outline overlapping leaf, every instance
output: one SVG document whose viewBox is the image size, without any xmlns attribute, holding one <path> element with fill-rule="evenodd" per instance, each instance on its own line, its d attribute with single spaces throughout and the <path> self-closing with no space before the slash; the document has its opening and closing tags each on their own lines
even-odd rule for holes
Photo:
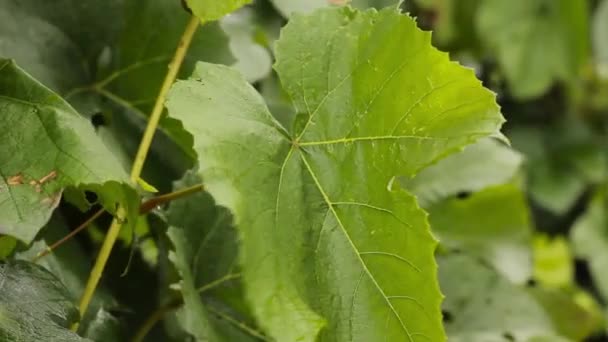
<svg viewBox="0 0 608 342">
<path fill-rule="evenodd" d="M 298 113 L 293 129 L 286 130 L 271 115 L 259 94 L 237 73 L 229 68 L 200 63 L 190 80 L 178 82 L 171 91 L 167 105 L 171 115 L 183 121 L 195 138 L 194 150 L 199 154 L 202 174 L 208 189 L 218 202 L 232 211 L 241 233 L 243 278 L 247 289 L 247 297 L 261 326 L 276 340 L 327 341 L 357 340 L 361 341 L 443 339 L 439 310 L 440 295 L 437 285 L 433 253 L 436 243 L 429 232 L 424 212 L 418 208 L 413 197 L 391 185 L 395 174 L 410 175 L 442 156 L 481 137 L 495 134 L 503 121 L 491 92 L 484 90 L 471 71 L 450 62 L 447 56 L 431 47 L 429 34 L 417 29 L 414 21 L 393 9 L 361 12 L 348 8 L 322 9 L 309 16 L 292 16 L 276 46 L 276 70 Z"/>
<path fill-rule="evenodd" d="M 449 248 L 456 249 L 478 257 L 490 264 L 508 279 L 516 283 L 524 283 L 532 276 L 532 257 L 530 249 L 532 231 L 525 194 L 516 185 L 506 184 L 485 189 L 466 198 L 453 198 L 433 205 L 428 208 L 431 226 L 442 244 Z"/>
<path fill-rule="evenodd" d="M 204 22 L 213 21 L 217 20 L 230 13 L 238 9 L 251 1 L 252 0 L 225 0 L 221 1 L 211 0 L 186 0 L 188 7 L 192 10 L 193 14 L 200 18 Z"/>
<path fill-rule="evenodd" d="M 523 161 L 522 155 L 510 148 L 493 139 L 483 139 L 473 145 L 469 146 L 459 153 L 450 156 L 431 166 L 424 169 L 412 179 L 405 181 L 405 187 L 416 195 L 421 206 L 425 207 L 457 194 L 475 192 L 490 186 L 494 186 L 506 183 L 514 178 Z"/>
<path fill-rule="evenodd" d="M 206 193 L 199 193 L 189 198 L 172 203 L 167 213 L 167 217 L 170 228 L 168 233 L 175 247 L 175 252 L 170 256 L 181 277 L 180 287 L 184 301 L 184 308 L 177 316 L 182 327 L 200 341 L 206 341 L 211 338 L 215 341 L 256 341 L 264 337 L 252 327 L 254 325 L 244 301 L 240 279 L 240 271 L 237 258 L 238 254 L 238 247 L 236 231 L 232 224 L 232 216 L 227 209 L 216 206 L 210 195 Z M 201 179 L 194 173 L 189 171 L 181 181 L 176 183 L 176 189 L 201 184 Z"/>
<path fill-rule="evenodd" d="M 500 342 L 507 341 L 545 342 L 569 341 L 557 335 L 551 320 L 543 309 L 525 289 L 511 284 L 489 268 L 470 257 L 463 255 L 450 255 L 439 259 L 441 288 L 447 296 L 443 306 L 446 330 L 450 341 L 463 342 Z"/>
<path fill-rule="evenodd" d="M 41 266 L 21 261 L 12 261 L 7 263 L 0 263 L 0 335 L 5 342 L 44 341 L 84 342 L 90 340 L 81 338 L 67 328 L 78 320 L 78 309 L 73 305 L 74 300 L 59 280 Z"/>
<path fill-rule="evenodd" d="M 114 157 L 97 138 L 91 125 L 74 111 L 66 102 L 25 73 L 9 60 L 0 60 L 0 129 L 2 133 L 0 140 L 0 233 L 16 237 L 27 243 L 31 241 L 39 230 L 49 219 L 53 210 L 59 202 L 64 188 L 68 186 L 75 186 L 96 191 L 100 201 L 109 211 L 114 211 L 117 202 L 138 205 L 133 192 L 119 182 L 127 182 L 127 176 Z"/>
<path fill-rule="evenodd" d="M 529 98 L 541 95 L 556 81 L 573 81 L 589 54 L 587 1 L 555 0 L 516 0 L 512 1 L 494 0 L 482 1 L 476 20 L 479 34 L 486 47 L 495 52 L 499 63 L 509 83 L 510 91 L 519 98 Z"/>
</svg>

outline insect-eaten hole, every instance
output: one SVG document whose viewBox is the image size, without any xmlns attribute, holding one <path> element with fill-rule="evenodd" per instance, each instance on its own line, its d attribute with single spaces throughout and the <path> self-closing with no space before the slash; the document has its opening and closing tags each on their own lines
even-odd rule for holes
<svg viewBox="0 0 608 342">
<path fill-rule="evenodd" d="M 471 196 L 471 192 L 467 191 L 461 191 L 456 194 L 456 198 L 463 200 L 466 199 Z"/>
<path fill-rule="evenodd" d="M 108 122 L 107 123 L 107 119 L 102 112 L 98 112 L 94 114 L 93 114 L 90 119 L 91 123 L 95 129 L 96 129 L 102 126 L 107 126 Z"/>
<path fill-rule="evenodd" d="M 505 340 L 510 341 L 516 341 L 515 337 L 510 333 L 508 332 L 503 332 L 502 336 Z"/>
<path fill-rule="evenodd" d="M 445 323 L 451 323 L 453 320 L 453 316 L 450 311 L 446 310 L 442 310 L 442 315 L 444 324 Z"/>
<path fill-rule="evenodd" d="M 84 193 L 86 201 L 91 205 L 97 204 L 98 200 L 98 197 L 96 193 L 91 191 L 86 190 Z"/>
</svg>

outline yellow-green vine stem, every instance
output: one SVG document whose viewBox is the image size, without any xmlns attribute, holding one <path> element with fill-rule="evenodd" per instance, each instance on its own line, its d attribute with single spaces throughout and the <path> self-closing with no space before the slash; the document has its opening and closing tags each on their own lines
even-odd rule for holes
<svg viewBox="0 0 608 342">
<path fill-rule="evenodd" d="M 158 125 L 164 106 L 166 96 L 171 86 L 175 80 L 189 46 L 198 27 L 201 23 L 198 18 L 192 16 L 180 40 L 173 58 L 169 65 L 169 69 L 162 85 L 137 152 L 131 172 L 131 180 L 134 184 L 140 177 L 153 137 Z M 119 234 L 122 223 L 126 215 L 126 211 L 123 207 L 119 207 L 116 214 L 116 218 L 112 222 L 90 275 L 80 302 L 79 309 L 82 318 L 85 314 L 102 274 L 112 249 Z M 71 330 L 77 330 L 77 325 L 74 325 Z"/>
</svg>

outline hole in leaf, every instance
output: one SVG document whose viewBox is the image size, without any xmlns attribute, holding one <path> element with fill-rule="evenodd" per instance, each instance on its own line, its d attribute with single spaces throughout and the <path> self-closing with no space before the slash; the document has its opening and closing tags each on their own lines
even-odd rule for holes
<svg viewBox="0 0 608 342">
<path fill-rule="evenodd" d="M 451 313 L 450 312 L 446 310 L 442 310 L 442 315 L 444 324 L 445 323 L 451 323 L 453 321 L 453 317 Z"/>
<path fill-rule="evenodd" d="M 97 112 L 91 116 L 91 122 L 95 129 L 96 129 L 101 126 L 105 126 L 108 124 L 107 121 L 106 117 L 101 112 Z"/>
<path fill-rule="evenodd" d="M 456 194 L 456 198 L 461 199 L 465 199 L 471 196 L 471 192 L 467 191 L 461 191 Z"/>
<path fill-rule="evenodd" d="M 502 334 L 503 338 L 504 338 L 508 341 L 516 341 L 515 337 L 510 333 L 509 332 L 505 332 Z"/>
<path fill-rule="evenodd" d="M 526 285 L 529 287 L 536 287 L 537 283 L 537 281 L 535 279 L 531 278 L 527 280 Z"/>
<path fill-rule="evenodd" d="M 96 193 L 91 191 L 87 191 L 89 190 L 85 191 L 85 197 L 88 203 L 92 205 L 97 203 L 98 199 L 98 197 Z"/>
</svg>

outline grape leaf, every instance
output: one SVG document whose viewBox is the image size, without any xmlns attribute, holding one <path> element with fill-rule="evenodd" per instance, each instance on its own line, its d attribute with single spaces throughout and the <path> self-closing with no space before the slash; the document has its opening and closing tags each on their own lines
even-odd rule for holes
<svg viewBox="0 0 608 342">
<path fill-rule="evenodd" d="M 586 212 L 575 223 L 572 229 L 571 236 L 572 243 L 575 254 L 579 257 L 585 259 L 589 262 L 589 267 L 595 284 L 604 299 L 608 299 L 608 277 L 605 270 L 608 265 L 608 201 L 605 187 L 595 195 Z"/>
<path fill-rule="evenodd" d="M 545 341 L 568 341 L 558 336 L 549 318 L 542 307 L 526 289 L 511 284 L 491 269 L 467 255 L 452 254 L 439 258 L 439 277 L 442 291 L 447 295 L 443 305 L 445 327 L 450 341 L 461 342 L 495 342 L 518 341 L 534 342 Z"/>
<path fill-rule="evenodd" d="M 125 185 L 128 181 L 128 177 L 113 156 L 97 138 L 91 125 L 58 96 L 32 78 L 11 61 L 0 59 L 0 105 L 2 116 L 0 123 L 0 131 L 4 132 L 0 139 L 0 233 L 14 236 L 27 243 L 31 241 L 39 230 L 49 219 L 53 210 L 59 202 L 64 188 L 68 186 L 75 186 L 82 190 L 92 190 L 98 194 L 99 200 L 110 212 L 115 211 L 116 203 L 121 202 L 133 210 L 128 211 L 137 213 L 138 202 L 137 195 Z"/>
<path fill-rule="evenodd" d="M 516 0 L 512 1 L 494 0 L 481 1 L 477 19 L 478 33 L 482 41 L 490 51 L 494 51 L 508 81 L 510 91 L 519 98 L 524 99 L 542 95 L 556 81 L 572 81 L 577 75 L 581 67 L 586 61 L 589 43 L 588 34 L 587 2 L 566 0 Z"/>
<path fill-rule="evenodd" d="M 531 237 L 532 231 L 525 194 L 517 186 L 510 184 L 505 184 L 488 188 L 464 198 L 453 198 L 440 202 L 429 207 L 429 219 L 433 232 L 437 234 L 441 243 L 449 248 L 464 251 L 481 259 L 491 265 L 505 277 L 515 283 L 524 283 L 532 276 L 532 256 L 530 252 Z"/>
<path fill-rule="evenodd" d="M 70 240 L 57 249 L 52 253 L 37 261 L 37 264 L 43 267 L 53 274 L 65 287 L 72 298 L 77 298 L 82 295 L 92 265 L 92 261 L 88 259 L 86 253 L 75 240 Z M 37 240 L 32 243 L 30 248 L 25 251 L 16 253 L 15 259 L 28 261 L 33 259 L 41 252 L 46 250 L 49 245 L 61 239 L 69 233 L 66 223 L 59 213 L 55 212 L 51 219 L 40 232 L 37 237 Z M 79 328 L 86 329 L 89 323 L 99 309 L 103 306 L 107 308 L 117 307 L 117 304 L 115 300 L 105 287 L 101 286 L 95 293 L 90 306 L 91 308 L 80 321 Z"/>
<path fill-rule="evenodd" d="M 405 182 L 404 186 L 416 195 L 421 206 L 425 207 L 448 197 L 464 192 L 473 192 L 481 190 L 487 187 L 503 184 L 514 178 L 523 161 L 523 157 L 517 152 L 493 139 L 483 139 L 473 145 L 469 146 L 459 153 L 450 156 L 423 170 L 412 179 Z"/>
<path fill-rule="evenodd" d="M 78 315 L 78 309 L 73 305 L 74 300 L 62 284 L 50 273 L 40 266 L 31 263 L 20 261 L 11 261 L 4 263 L 0 263 L 0 334 L 5 342 L 38 341 L 52 341 L 79 342 L 91 341 L 80 337 L 68 329 L 71 324 L 77 321 Z"/>
<path fill-rule="evenodd" d="M 269 51 L 264 47 L 254 41 L 254 37 L 257 24 L 256 21 L 256 15 L 252 8 L 245 7 L 221 20 L 221 26 L 230 39 L 230 49 L 237 60 L 232 66 L 243 74 L 249 82 L 254 82 L 259 81 L 267 77 L 271 71 L 272 58 Z"/>
<path fill-rule="evenodd" d="M 593 23 L 593 30 L 592 34 L 593 42 L 593 47 L 595 54 L 596 61 L 600 64 L 604 76 L 608 75 L 608 1 L 603 0 L 600 4 L 595 13 Z"/>
<path fill-rule="evenodd" d="M 443 339 L 439 310 L 440 295 L 436 280 L 436 267 L 433 256 L 436 242 L 430 234 L 425 214 L 417 205 L 413 196 L 392 186 L 394 175 L 411 175 L 441 157 L 481 137 L 495 134 L 503 121 L 492 93 L 482 88 L 472 71 L 449 61 L 448 56 L 432 48 L 429 34 L 417 29 L 415 21 L 393 9 L 361 11 L 344 7 L 318 10 L 309 16 L 293 15 L 276 45 L 276 70 L 298 113 L 290 133 L 272 117 L 259 94 L 235 70 L 200 62 L 190 80 L 177 82 L 170 93 L 167 104 L 170 114 L 183 122 L 193 135 L 207 189 L 221 205 L 231 209 L 241 233 L 243 278 L 249 302 L 259 323 L 271 337 L 280 340 L 312 341 L 317 339 L 333 341 L 354 340 L 366 341 L 393 340 Z"/>
<path fill-rule="evenodd" d="M 251 2 L 251 0 L 224 0 L 220 1 L 212 0 L 186 0 L 187 3 L 193 14 L 200 18 L 204 22 L 213 21 L 217 20 Z"/>
<path fill-rule="evenodd" d="M 356 8 L 365 9 L 372 7 L 379 9 L 390 6 L 395 7 L 403 1 L 393 0 L 309 0 L 305 1 L 295 0 L 270 0 L 273 4 L 284 17 L 289 17 L 294 13 L 310 13 L 317 9 L 333 5 L 344 5 L 348 4 Z"/>
<path fill-rule="evenodd" d="M 201 341 L 205 341 L 213 337 L 215 341 L 257 341 L 261 335 L 255 329 L 243 296 L 242 287 L 239 280 L 240 274 L 237 257 L 238 253 L 238 244 L 236 231 L 232 224 L 232 216 L 226 208 L 218 207 L 208 193 L 198 193 L 186 199 L 172 203 L 166 215 L 170 226 L 168 234 L 175 247 L 175 251 L 170 256 L 181 276 L 180 288 L 184 299 L 184 309 L 178 314 L 178 318 L 184 329 Z M 175 186 L 176 190 L 201 183 L 201 179 L 193 172 L 189 172 Z M 204 291 L 211 284 L 218 284 Z"/>
</svg>

